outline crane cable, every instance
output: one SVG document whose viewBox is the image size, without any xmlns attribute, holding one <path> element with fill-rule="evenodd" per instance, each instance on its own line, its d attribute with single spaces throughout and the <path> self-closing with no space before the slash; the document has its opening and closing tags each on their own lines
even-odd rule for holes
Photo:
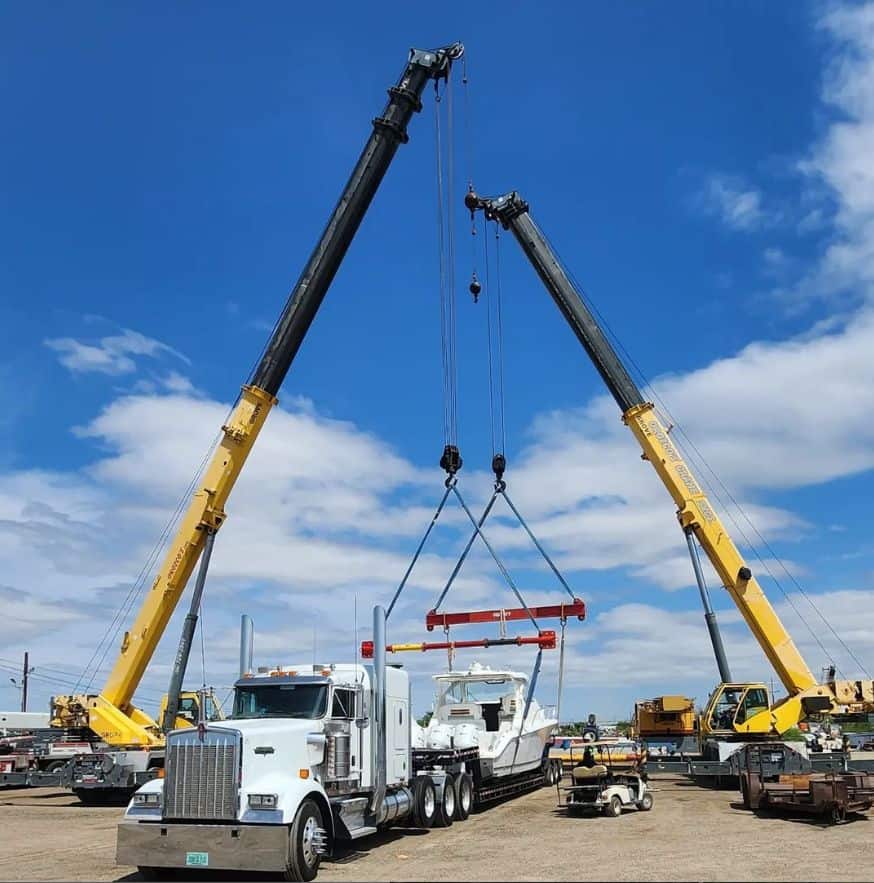
<svg viewBox="0 0 874 883">
<path fill-rule="evenodd" d="M 779 557 L 752 521 L 747 513 L 672 414 L 652 384 L 576 278 L 554 245 L 550 243 L 562 266 L 588 307 L 595 314 L 610 338 L 627 361 L 642 384 L 651 394 L 672 427 L 682 437 L 684 444 L 677 444 L 681 451 L 686 445 L 695 454 L 686 458 L 698 464 L 711 475 L 751 530 L 827 628 L 865 676 L 871 678 L 868 670 L 857 656 L 840 636 L 824 614 Z M 839 674 L 844 674 L 809 622 L 736 519 L 720 494 L 708 481 L 704 480 L 704 484 L 709 494 L 719 502 L 720 506 L 764 570 L 775 584 L 790 606 L 804 625 L 823 654 L 836 668 Z"/>
<path fill-rule="evenodd" d="M 447 207 L 448 200 L 447 189 L 451 192 L 454 182 L 454 167 L 452 135 L 452 103 L 451 78 L 448 78 L 445 85 L 448 145 L 444 148 L 441 123 L 443 101 L 439 89 L 439 80 L 435 81 L 435 143 L 437 203 L 437 236 L 438 246 L 443 398 L 444 450 L 440 465 L 452 476 L 462 467 L 457 447 L 457 388 L 455 263 L 455 244 L 453 211 Z M 444 150 L 446 154 L 446 168 L 444 176 Z"/>
</svg>

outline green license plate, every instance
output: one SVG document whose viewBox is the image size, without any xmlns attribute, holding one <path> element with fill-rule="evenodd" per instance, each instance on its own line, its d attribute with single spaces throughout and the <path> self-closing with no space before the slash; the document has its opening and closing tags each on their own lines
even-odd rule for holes
<svg viewBox="0 0 874 883">
<path fill-rule="evenodd" d="M 208 852 L 187 852 L 185 864 L 189 867 L 208 867 Z"/>
</svg>

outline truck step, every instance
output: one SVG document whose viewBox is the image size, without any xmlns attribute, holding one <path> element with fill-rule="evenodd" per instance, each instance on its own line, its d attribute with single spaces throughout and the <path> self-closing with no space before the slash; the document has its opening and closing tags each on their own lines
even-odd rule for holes
<svg viewBox="0 0 874 883">
<path fill-rule="evenodd" d="M 354 840 L 376 833 L 378 829 L 372 826 L 363 826 L 349 830 L 349 839 Z"/>
</svg>

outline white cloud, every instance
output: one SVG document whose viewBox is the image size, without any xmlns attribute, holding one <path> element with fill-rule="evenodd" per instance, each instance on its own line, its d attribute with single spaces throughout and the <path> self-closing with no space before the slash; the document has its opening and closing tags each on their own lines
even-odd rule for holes
<svg viewBox="0 0 874 883">
<path fill-rule="evenodd" d="M 114 376 L 131 373 L 136 370 L 135 356 L 144 356 L 156 358 L 162 354 L 170 354 L 189 364 L 187 357 L 161 342 L 129 329 L 123 329 L 120 334 L 103 337 L 96 344 L 86 343 L 69 337 L 45 339 L 45 345 L 59 354 L 58 358 L 61 364 L 73 373 L 100 373 Z"/>
<path fill-rule="evenodd" d="M 760 228 L 769 220 L 762 204 L 763 198 L 759 190 L 748 185 L 740 177 L 722 174 L 712 174 L 708 178 L 698 198 L 698 205 L 706 213 L 717 217 L 730 228 L 739 231 L 752 231 Z"/>
<path fill-rule="evenodd" d="M 857 300 L 874 300 L 874 164 L 870 161 L 874 154 L 874 3 L 833 5 L 828 7 L 818 25 L 832 40 L 836 50 L 824 81 L 823 98 L 836 117 L 799 168 L 807 176 L 811 191 L 826 193 L 833 235 L 825 244 L 822 255 L 812 270 L 783 296 L 801 301 L 845 295 Z M 821 218 L 825 205 L 815 209 L 817 221 Z"/>
</svg>

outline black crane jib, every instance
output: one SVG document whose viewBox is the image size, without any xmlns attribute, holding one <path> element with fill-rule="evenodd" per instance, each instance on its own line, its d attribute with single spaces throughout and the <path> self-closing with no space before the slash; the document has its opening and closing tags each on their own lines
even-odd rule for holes
<svg viewBox="0 0 874 883">
<path fill-rule="evenodd" d="M 483 198 L 471 191 L 465 198 L 465 204 L 471 212 L 482 210 L 487 218 L 498 222 L 511 231 L 579 340 L 591 358 L 608 388 L 624 414 L 634 407 L 645 403 L 645 398 L 631 377 L 575 286 L 571 281 L 558 257 L 529 214 L 529 206 L 516 191 L 494 198 Z"/>
<path fill-rule="evenodd" d="M 382 115 L 373 120 L 373 130 L 313 252 L 292 292 L 250 383 L 275 396 L 279 389 L 344 256 L 400 144 L 408 142 L 407 126 L 413 114 L 421 110 L 421 96 L 427 82 L 448 77 L 452 62 L 462 56 L 464 48 L 460 42 L 435 50 L 411 50 L 409 61 L 397 84 L 388 90 L 389 100 Z"/>
</svg>

